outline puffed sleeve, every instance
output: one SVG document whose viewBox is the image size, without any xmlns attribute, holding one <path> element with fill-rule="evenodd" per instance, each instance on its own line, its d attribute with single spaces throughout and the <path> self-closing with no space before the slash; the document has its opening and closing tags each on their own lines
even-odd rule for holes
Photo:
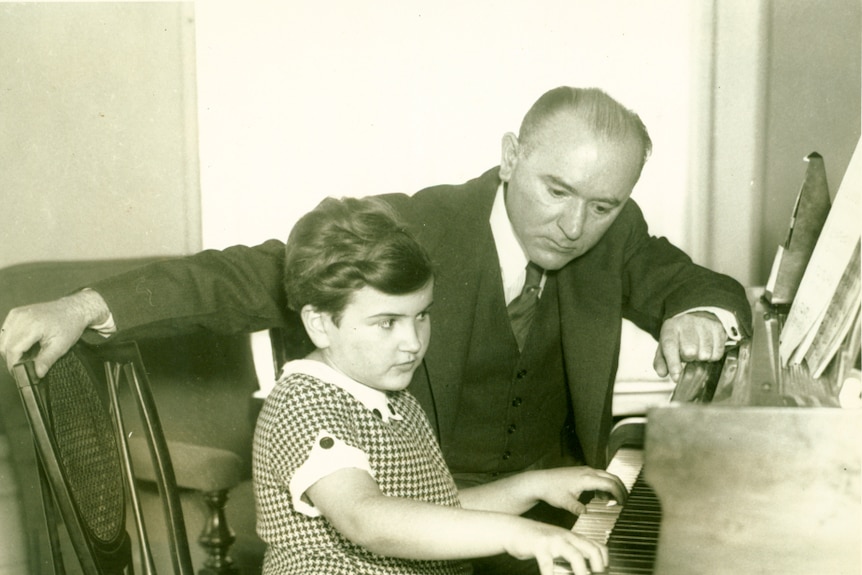
<svg viewBox="0 0 862 575">
<path fill-rule="evenodd" d="M 308 376 L 289 376 L 287 382 L 279 383 L 266 400 L 258 421 L 259 434 L 256 438 L 259 458 L 255 465 L 261 466 L 260 478 L 288 491 L 291 502 L 296 511 L 312 517 L 320 514 L 306 495 L 307 490 L 317 481 L 341 469 L 354 468 L 364 470 L 374 477 L 355 419 L 355 401 L 344 391 Z"/>
<path fill-rule="evenodd" d="M 293 474 L 289 484 L 289 489 L 294 507 L 297 511 L 311 517 L 318 517 L 320 513 L 313 503 L 306 495 L 306 491 L 319 480 L 339 470 L 350 468 L 360 469 L 366 471 L 374 478 L 374 473 L 370 466 L 367 454 L 363 451 L 349 445 L 337 438 L 335 434 L 325 429 L 318 433 L 307 459 Z"/>
</svg>

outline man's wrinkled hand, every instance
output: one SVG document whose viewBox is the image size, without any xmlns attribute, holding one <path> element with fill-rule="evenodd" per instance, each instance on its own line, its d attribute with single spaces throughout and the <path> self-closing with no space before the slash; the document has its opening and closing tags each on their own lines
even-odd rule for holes
<svg viewBox="0 0 862 575">
<path fill-rule="evenodd" d="M 52 301 L 19 307 L 10 311 L 0 329 L 0 354 L 5 360 L 10 371 L 26 352 L 38 343 L 40 348 L 35 360 L 35 368 L 38 376 L 42 377 L 55 362 L 72 347 L 81 336 L 86 328 L 107 318 L 109 311 L 106 304 L 99 294 L 90 290 L 83 290 L 69 296 Z"/>
<path fill-rule="evenodd" d="M 685 362 L 694 361 L 717 361 L 723 357 L 727 340 L 726 329 L 714 314 L 702 310 L 679 315 L 669 319 L 663 323 L 653 365 L 657 374 L 662 377 L 669 375 L 673 381 L 678 382 Z"/>
</svg>

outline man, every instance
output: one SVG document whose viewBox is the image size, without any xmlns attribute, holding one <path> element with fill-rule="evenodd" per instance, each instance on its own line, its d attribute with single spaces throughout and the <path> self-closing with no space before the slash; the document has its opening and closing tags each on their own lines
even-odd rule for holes
<svg viewBox="0 0 862 575">
<path fill-rule="evenodd" d="M 462 487 L 521 471 L 579 463 L 604 468 L 611 417 L 611 399 L 620 346 L 620 318 L 627 317 L 659 339 L 654 365 L 658 373 L 677 379 L 685 361 L 720 359 L 727 339 L 750 329 L 749 309 L 743 288 L 733 280 L 700 267 L 665 240 L 650 236 L 638 206 L 629 199 L 652 145 L 639 117 L 599 90 L 559 87 L 544 94 L 526 114 L 519 133 L 503 136 L 501 165 L 460 186 L 436 186 L 414 194 L 384 196 L 411 227 L 436 264 L 434 334 L 423 369 L 417 370 L 410 387 L 435 427 L 448 464 Z M 288 316 L 281 288 L 283 243 L 271 241 L 254 248 L 237 247 L 159 264 L 102 282 L 66 299 L 11 311 L 0 334 L 0 351 L 11 365 L 35 342 L 42 343 L 38 368 L 42 372 L 90 326 L 138 338 L 164 329 L 202 327 L 223 331 L 255 330 L 297 323 Z M 506 311 L 525 286 L 529 261 L 536 272 L 528 291 L 538 297 L 534 308 L 522 314 L 532 318 L 524 338 L 515 338 L 521 322 L 511 323 Z M 572 521 L 538 509 L 538 517 L 564 524 Z M 497 565 L 485 572 L 515 572 Z"/>
</svg>

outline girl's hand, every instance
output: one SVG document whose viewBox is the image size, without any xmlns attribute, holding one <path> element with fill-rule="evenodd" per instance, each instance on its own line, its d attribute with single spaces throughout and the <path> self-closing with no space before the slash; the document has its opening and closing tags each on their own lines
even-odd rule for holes
<svg viewBox="0 0 862 575">
<path fill-rule="evenodd" d="M 608 562 L 608 552 L 606 547 L 562 528 L 538 522 L 525 520 L 521 533 L 515 535 L 510 545 L 505 546 L 508 554 L 521 559 L 535 558 L 542 575 L 553 575 L 563 573 L 572 573 L 579 575 L 604 572 Z"/>
<path fill-rule="evenodd" d="M 607 493 L 620 503 L 625 503 L 627 492 L 622 482 L 617 476 L 602 470 L 598 470 L 584 466 L 551 469 L 531 472 L 531 476 L 537 498 L 555 507 L 565 509 L 576 515 L 580 515 L 585 509 L 584 505 L 578 500 L 584 491 L 597 491 Z"/>
</svg>

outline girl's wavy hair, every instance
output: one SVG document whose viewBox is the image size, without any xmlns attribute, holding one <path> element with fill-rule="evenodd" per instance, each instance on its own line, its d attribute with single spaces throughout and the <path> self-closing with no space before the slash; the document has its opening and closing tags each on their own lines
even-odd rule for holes
<svg viewBox="0 0 862 575">
<path fill-rule="evenodd" d="M 391 295 L 401 295 L 414 292 L 425 286 L 433 278 L 433 268 L 429 256 L 409 232 L 389 204 L 377 197 L 336 199 L 331 197 L 325 199 L 313 210 L 300 218 L 290 233 L 285 250 L 285 277 L 284 286 L 289 307 L 297 312 L 309 304 L 319 311 L 330 313 L 336 324 L 354 292 L 367 286 Z"/>
</svg>

